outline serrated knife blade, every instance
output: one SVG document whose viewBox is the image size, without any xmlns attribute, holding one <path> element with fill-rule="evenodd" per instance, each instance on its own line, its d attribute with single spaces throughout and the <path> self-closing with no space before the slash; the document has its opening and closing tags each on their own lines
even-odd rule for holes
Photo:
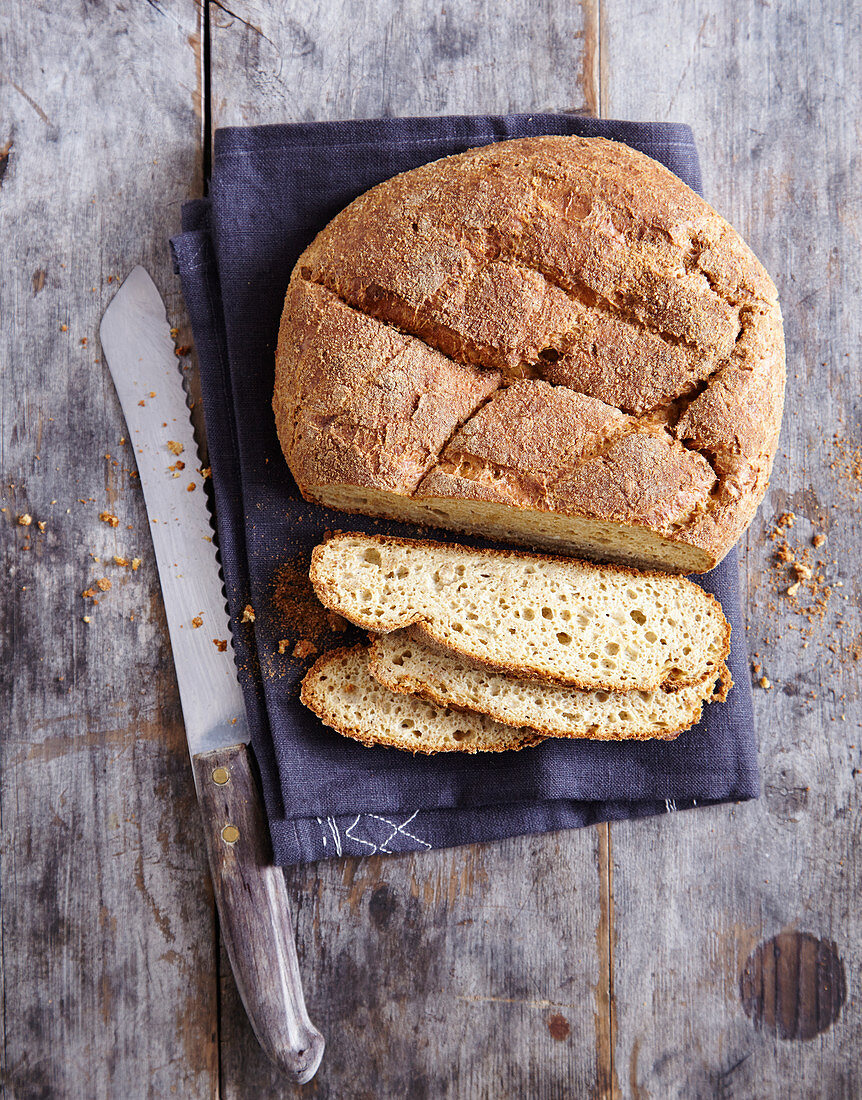
<svg viewBox="0 0 862 1100">
<path fill-rule="evenodd" d="M 250 764 L 246 714 L 234 662 L 229 623 L 189 409 L 164 305 L 154 282 L 140 265 L 129 274 L 107 309 L 100 328 L 102 348 L 122 406 L 143 489 L 162 590 L 222 934 L 246 1011 L 262 1048 L 287 1076 L 301 1084 L 311 1079 L 320 1064 L 325 1041 L 307 1017 L 283 872 L 271 864 L 266 821 Z"/>
<path fill-rule="evenodd" d="M 105 312 L 100 331 L 102 346 L 122 406 L 144 494 L 166 612 L 189 747 L 192 755 L 249 740 L 245 708 L 237 679 L 226 606 L 187 399 L 162 299 L 144 267 L 134 268 Z"/>
</svg>

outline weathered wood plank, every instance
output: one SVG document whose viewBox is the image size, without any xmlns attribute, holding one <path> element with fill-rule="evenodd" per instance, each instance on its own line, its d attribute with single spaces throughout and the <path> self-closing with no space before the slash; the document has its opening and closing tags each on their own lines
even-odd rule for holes
<svg viewBox="0 0 862 1100">
<path fill-rule="evenodd" d="M 596 944 L 606 937 L 606 910 L 598 901 L 604 868 L 597 829 L 547 838 L 529 838 L 407 856 L 341 860 L 291 869 L 287 883 L 296 915 L 300 956 L 310 1014 L 328 1040 L 323 1066 L 302 1095 L 361 1100 L 527 1096 L 560 1099 L 590 1095 L 597 1081 L 596 1049 L 605 1032 L 602 976 Z M 221 1032 L 224 1097 L 293 1095 L 265 1062 L 244 1019 L 229 972 L 224 972 Z"/>
<path fill-rule="evenodd" d="M 750 647 L 773 687 L 754 689 L 765 797 L 755 804 L 614 827 L 615 987 L 618 1027 L 615 1060 L 621 1093 L 627 1097 L 855 1097 L 862 1094 L 862 1024 L 851 986 L 862 946 L 857 845 L 860 826 L 859 571 L 859 288 L 861 284 L 858 131 L 862 26 L 858 4 L 837 0 L 815 9 L 783 4 L 632 5 L 603 0 L 603 100 L 611 116 L 689 120 L 700 143 L 707 197 L 741 230 L 777 281 L 786 319 L 789 372 L 785 426 L 769 494 L 745 542 Z M 800 1038 L 840 984 L 796 932 L 834 943 L 851 987 L 848 1001 L 834 1026 L 807 1041 Z M 805 580 L 795 596 L 785 594 L 795 575 L 774 556 L 785 540 L 797 560 L 822 561 L 823 581 Z M 750 951 L 787 929 L 778 960 L 770 947 L 762 981 L 755 970 L 739 985 Z M 797 520 L 776 542 L 770 539 L 779 516 L 792 510 Z M 743 1010 L 742 992 L 756 1017 L 758 1002 L 764 1018 L 759 1030 Z M 817 531 L 829 534 L 824 546 L 811 545 Z M 798 607 L 814 607 L 811 623 Z"/>
<path fill-rule="evenodd" d="M 175 280 L 169 270 L 166 236 L 178 226 L 178 202 L 201 188 L 201 15 L 193 0 L 115 6 L 107 4 L 39 5 L 13 0 L 0 11 L 0 151 L 0 237 L 5 262 L 0 288 L 2 384 L 3 556 L 7 586 L 3 612 L 5 717 L 0 748 L 2 833 L 3 1093 L 16 1098 L 216 1096 L 217 1092 L 215 937 L 211 901 L 171 658 L 141 493 L 129 473 L 135 464 L 121 441 L 125 426 L 98 345 L 98 321 L 118 282 L 134 263 L 145 263 L 167 295 L 170 315 L 182 317 Z M 80 595 L 100 577 L 112 586 L 89 600 Z M 138 571 L 114 563 L 113 556 L 143 559 Z M 99 521 L 102 510 L 118 516 L 116 528 Z M 27 527 L 15 523 L 22 513 L 33 517 Z"/>
<path fill-rule="evenodd" d="M 401 857 L 331 861 L 289 872 L 288 883 L 297 918 L 298 944 L 311 1016 L 328 1040 L 323 1066 L 305 1093 L 317 1097 L 385 1097 L 586 1096 L 604 1080 L 609 1059 L 607 905 L 600 902 L 608 870 L 604 833 L 591 831 Z M 213 126 L 392 115 L 595 109 L 596 85 L 595 12 L 564 3 L 489 5 L 460 0 L 432 10 L 418 3 L 359 6 L 339 1 L 310 7 L 292 2 L 275 5 L 247 2 L 211 6 Z M 224 1097 L 284 1096 L 283 1087 L 263 1060 L 240 1010 L 229 973 L 224 972 L 221 1028 Z"/>
<path fill-rule="evenodd" d="M 431 6 L 419 0 L 362 5 L 340 0 L 308 5 L 295 0 L 242 0 L 225 4 L 212 0 L 212 114 L 214 126 L 371 117 L 570 110 L 597 113 L 597 0 L 580 5 L 557 0 L 513 0 L 505 5 L 479 0 L 455 0 Z"/>
</svg>

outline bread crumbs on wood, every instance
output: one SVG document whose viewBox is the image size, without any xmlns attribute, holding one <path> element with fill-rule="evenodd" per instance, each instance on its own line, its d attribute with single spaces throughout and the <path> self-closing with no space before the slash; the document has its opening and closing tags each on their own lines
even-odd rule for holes
<svg viewBox="0 0 862 1100">
<path fill-rule="evenodd" d="M 176 456 L 180 455 L 184 450 L 184 445 L 176 441 L 168 440 L 167 443 L 167 447 L 170 452 Z"/>
<path fill-rule="evenodd" d="M 227 648 L 228 643 L 226 639 L 215 639 L 214 637 L 213 642 L 219 652 L 225 652 Z"/>
<path fill-rule="evenodd" d="M 19 526 L 28 527 L 32 524 L 32 519 L 31 514 L 25 513 L 18 516 L 16 521 Z"/>
<path fill-rule="evenodd" d="M 118 527 L 119 523 L 119 518 L 114 514 L 107 511 L 102 511 L 99 516 L 100 521 L 114 528 Z"/>
</svg>

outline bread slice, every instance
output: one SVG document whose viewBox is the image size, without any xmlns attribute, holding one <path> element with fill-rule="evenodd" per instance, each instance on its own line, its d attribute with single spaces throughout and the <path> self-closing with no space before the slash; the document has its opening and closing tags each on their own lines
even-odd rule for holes
<svg viewBox="0 0 862 1100">
<path fill-rule="evenodd" d="M 326 724 L 342 734 L 368 746 L 387 745 L 415 753 L 466 752 L 496 752 L 519 749 L 540 743 L 544 738 L 535 730 L 500 724 L 480 714 L 462 713 L 432 704 L 414 696 L 391 692 L 371 676 L 369 669 L 369 648 L 359 645 L 326 652 L 318 659 L 306 675 L 301 686 L 301 701 Z"/>
<path fill-rule="evenodd" d="M 321 602 L 357 625 L 378 634 L 414 625 L 416 634 L 485 667 L 589 690 L 628 691 L 678 690 L 714 678 L 729 652 L 730 628 L 716 599 L 686 579 L 527 553 L 475 550 L 460 545 L 355 534 L 337 534 L 314 549 L 309 577 Z"/>
<path fill-rule="evenodd" d="M 444 649 L 411 637 L 410 631 L 397 631 L 376 637 L 371 647 L 369 669 L 376 680 L 392 691 L 413 694 L 439 705 L 465 708 L 514 727 L 528 726 L 550 737 L 607 740 L 673 739 L 698 721 L 705 701 L 725 698 L 732 682 L 726 668 L 701 684 L 674 692 L 626 692 L 588 691 L 537 681 L 524 680 L 469 666 L 463 660 Z"/>
</svg>

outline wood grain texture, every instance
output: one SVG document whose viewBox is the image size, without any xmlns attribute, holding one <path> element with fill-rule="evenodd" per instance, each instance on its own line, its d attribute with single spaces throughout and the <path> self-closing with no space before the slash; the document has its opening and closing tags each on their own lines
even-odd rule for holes
<svg viewBox="0 0 862 1100">
<path fill-rule="evenodd" d="M 491 0 L 460 0 L 434 5 L 412 0 L 375 4 L 336 0 L 310 5 L 297 0 L 239 0 L 223 4 L 211 0 L 212 69 L 212 117 L 214 126 L 371 117 L 554 111 L 595 112 L 595 0 L 583 6 L 556 0 L 516 0 L 502 5 Z"/>
<path fill-rule="evenodd" d="M 393 857 L 333 860 L 288 870 L 288 890 L 296 915 L 300 959 L 311 1016 L 328 1039 L 321 1070 L 301 1095 L 330 1100 L 378 1100 L 382 1098 L 545 1097 L 561 1100 L 591 1094 L 597 1080 L 595 1052 L 603 997 L 596 945 L 604 933 L 599 895 L 601 876 L 596 830 L 545 838 L 525 837 L 500 843 Z M 232 981 L 225 974 L 223 989 L 222 1054 L 223 1096 L 240 1098 L 294 1095 L 279 1082 L 260 1053 L 240 1012 Z"/>
<path fill-rule="evenodd" d="M 232 973 L 250 1023 L 264 1052 L 275 1066 L 292 1082 L 304 1084 L 314 1075 L 322 1057 L 325 1041 L 310 1021 L 306 1010 L 283 871 L 273 864 L 267 822 L 245 743 L 193 756 L 193 765 L 222 940 L 229 958 Z"/>
<path fill-rule="evenodd" d="M 686 120 L 693 125 L 702 157 L 706 196 L 748 240 L 779 286 L 788 341 L 788 387 L 784 428 L 769 493 L 743 545 L 750 647 L 762 669 L 753 675 L 764 797 L 734 810 L 710 809 L 654 821 L 614 826 L 616 1055 L 622 1093 L 628 1097 L 858 1097 L 862 1092 L 862 1026 L 852 987 L 862 945 L 859 911 L 860 639 L 859 519 L 862 503 L 859 459 L 860 229 L 858 136 L 862 42 L 860 8 L 847 0 L 834 0 L 825 8 L 798 4 L 625 4 L 604 3 L 607 112 L 618 117 Z M 837 967 L 818 965 L 808 937 L 834 944 L 849 977 L 850 991 L 834 1025 L 806 1040 L 798 1036 L 833 1003 Z M 793 596 L 786 593 L 798 575 L 775 555 L 786 541 L 795 560 L 807 559 L 824 580 L 805 580 Z M 751 951 L 780 933 L 784 959 L 745 966 Z M 755 986 L 762 1009 L 748 1018 L 742 1004 Z M 793 1011 L 783 1025 L 768 1026 L 779 1002 Z M 795 522 L 773 541 L 779 516 L 795 512 Z M 656 63 L 642 66 L 645 40 Z M 817 531 L 829 535 L 823 547 L 811 545 Z M 798 608 L 814 608 L 810 623 Z M 764 673 L 773 687 L 758 686 Z"/>
<path fill-rule="evenodd" d="M 178 226 L 178 202 L 201 188 L 200 12 L 191 0 L 163 4 L 45 3 L 11 0 L 0 8 L 0 150 L 0 237 L 5 262 L 0 288 L 2 386 L 3 630 L 2 830 L 3 1096 L 33 1098 L 215 1096 L 217 1087 L 215 928 L 185 739 L 144 508 L 129 451 L 119 441 L 126 429 L 98 344 L 98 323 L 119 279 L 136 263 L 145 263 L 166 295 L 171 316 L 182 322 L 178 288 L 170 271 L 165 237 Z M 98 577 L 111 581 L 111 589 L 82 598 Z M 113 556 L 143 559 L 138 571 L 115 564 Z M 116 528 L 98 519 L 102 510 L 118 516 Z M 27 513 L 33 523 L 20 527 L 15 517 Z"/>
</svg>

